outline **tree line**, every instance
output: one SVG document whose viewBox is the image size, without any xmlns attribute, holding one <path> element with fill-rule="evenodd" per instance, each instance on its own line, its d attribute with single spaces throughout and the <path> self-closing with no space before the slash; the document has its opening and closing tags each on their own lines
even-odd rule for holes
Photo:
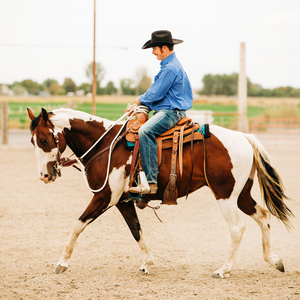
<svg viewBox="0 0 300 300">
<path fill-rule="evenodd" d="M 203 88 L 199 92 L 200 95 L 220 95 L 233 96 L 237 95 L 238 87 L 238 73 L 233 73 L 229 75 L 225 74 L 222 75 L 218 74 L 217 75 L 207 74 L 202 78 Z M 252 83 L 248 77 L 247 80 L 247 95 L 251 97 L 295 97 L 300 98 L 300 89 L 296 89 L 290 86 L 284 87 L 280 87 L 273 89 L 264 89 L 261 85 Z"/>
<path fill-rule="evenodd" d="M 47 79 L 41 84 L 30 79 L 27 79 L 20 82 L 16 82 L 6 85 L 12 90 L 14 95 L 23 95 L 27 93 L 33 95 L 38 95 L 42 92 L 46 92 L 52 95 L 65 95 L 70 92 L 74 93 L 80 89 L 84 95 L 92 92 L 93 68 L 93 64 L 91 63 L 85 68 L 86 77 L 90 80 L 77 86 L 71 78 L 66 78 L 61 86 L 56 79 Z M 233 73 L 229 75 L 225 74 L 205 74 L 202 80 L 203 88 L 197 93 L 201 95 L 215 95 L 236 96 L 238 89 L 238 73 Z M 147 74 L 147 70 L 142 67 L 136 71 L 136 79 L 126 78 L 121 79 L 119 83 L 120 87 L 120 93 L 123 95 L 139 95 L 145 93 L 150 86 L 152 82 L 151 78 Z M 289 86 L 272 89 L 264 89 L 261 85 L 252 83 L 248 77 L 247 79 L 247 95 L 253 97 L 296 97 L 300 98 L 300 90 Z M 97 95 L 110 95 L 117 94 L 118 90 L 112 81 L 109 81 L 104 88 L 101 84 L 105 75 L 105 70 L 101 64 L 102 63 L 96 63 L 96 91 Z"/>
<path fill-rule="evenodd" d="M 23 95 L 27 94 L 34 95 L 38 95 L 45 91 L 51 95 L 65 95 L 70 92 L 74 93 L 80 89 L 85 95 L 92 92 L 93 70 L 93 63 L 90 63 L 85 70 L 86 75 L 89 81 L 77 86 L 71 78 L 65 78 L 63 84 L 60 85 L 57 80 L 49 78 L 41 83 L 36 82 L 30 79 L 27 79 L 20 82 L 15 82 L 11 84 L 7 84 L 8 88 L 12 91 L 14 95 Z M 147 72 L 145 68 L 141 68 L 136 71 L 136 79 L 125 78 L 120 80 L 120 90 L 122 95 L 139 95 L 144 93 L 151 85 L 152 81 L 150 77 L 148 77 Z M 117 94 L 118 90 L 113 82 L 109 81 L 104 88 L 101 84 L 104 78 L 105 70 L 101 64 L 102 63 L 96 63 L 96 91 L 97 95 L 110 95 Z"/>
</svg>

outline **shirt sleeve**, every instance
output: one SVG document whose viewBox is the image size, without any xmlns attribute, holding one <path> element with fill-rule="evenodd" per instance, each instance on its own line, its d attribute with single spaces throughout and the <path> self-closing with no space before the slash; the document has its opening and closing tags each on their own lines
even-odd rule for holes
<svg viewBox="0 0 300 300">
<path fill-rule="evenodd" d="M 147 91 L 147 92 L 140 96 L 140 102 L 145 105 L 159 101 L 165 98 L 166 95 L 172 85 L 174 80 L 176 76 L 172 70 L 170 69 L 164 69 L 158 77 Z"/>
</svg>

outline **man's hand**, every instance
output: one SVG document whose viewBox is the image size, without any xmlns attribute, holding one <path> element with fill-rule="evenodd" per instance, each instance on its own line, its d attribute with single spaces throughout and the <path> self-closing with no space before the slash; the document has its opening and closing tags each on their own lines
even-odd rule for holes
<svg viewBox="0 0 300 300">
<path fill-rule="evenodd" d="M 135 103 L 137 106 L 141 105 L 141 103 L 139 99 L 141 97 L 137 97 L 135 101 Z"/>
<path fill-rule="evenodd" d="M 127 116 L 131 116 L 134 112 L 134 110 L 132 110 L 133 106 L 136 106 L 134 105 L 136 104 L 132 105 L 128 108 L 125 110 L 125 113 L 129 112 L 131 110 L 133 111 Z"/>
</svg>

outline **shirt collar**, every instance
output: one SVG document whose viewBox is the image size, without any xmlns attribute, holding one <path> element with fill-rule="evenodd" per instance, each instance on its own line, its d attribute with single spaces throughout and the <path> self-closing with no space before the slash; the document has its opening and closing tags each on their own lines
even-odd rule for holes
<svg viewBox="0 0 300 300">
<path fill-rule="evenodd" d="M 171 54 L 163 60 L 160 62 L 161 68 L 167 64 L 176 57 L 175 52 L 174 52 Z"/>
</svg>

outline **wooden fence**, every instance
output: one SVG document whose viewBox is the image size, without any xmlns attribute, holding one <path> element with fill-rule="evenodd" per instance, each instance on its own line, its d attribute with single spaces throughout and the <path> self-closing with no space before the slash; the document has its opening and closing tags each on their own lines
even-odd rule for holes
<svg viewBox="0 0 300 300">
<path fill-rule="evenodd" d="M 262 143 L 267 147 L 280 148 L 287 147 L 300 148 L 300 118 L 265 118 L 257 117 L 255 118 L 249 118 L 249 132 L 255 134 Z M 20 107 L 16 110 L 10 110 L 7 101 L 1 101 L 1 144 L 8 144 L 9 118 L 16 120 L 19 118 L 18 122 L 25 128 L 28 128 L 28 124 L 23 120 L 26 109 L 26 107 Z M 199 114 L 203 118 L 203 122 L 208 123 L 213 123 L 236 131 L 238 127 L 238 113 L 214 113 L 210 111 L 200 111 Z M 61 106 L 62 105 L 53 103 L 50 107 L 44 107 L 49 110 L 55 109 L 57 105 Z M 66 105 L 74 109 L 74 103 L 70 102 L 71 103 Z M 121 106 L 119 114 L 125 110 Z M 112 106 L 111 108 L 115 113 L 116 107 Z M 106 110 L 104 114 L 110 114 L 110 111 Z M 36 107 L 36 111 L 40 111 L 40 107 Z M 189 111 L 191 112 L 195 115 L 195 111 Z"/>
</svg>

